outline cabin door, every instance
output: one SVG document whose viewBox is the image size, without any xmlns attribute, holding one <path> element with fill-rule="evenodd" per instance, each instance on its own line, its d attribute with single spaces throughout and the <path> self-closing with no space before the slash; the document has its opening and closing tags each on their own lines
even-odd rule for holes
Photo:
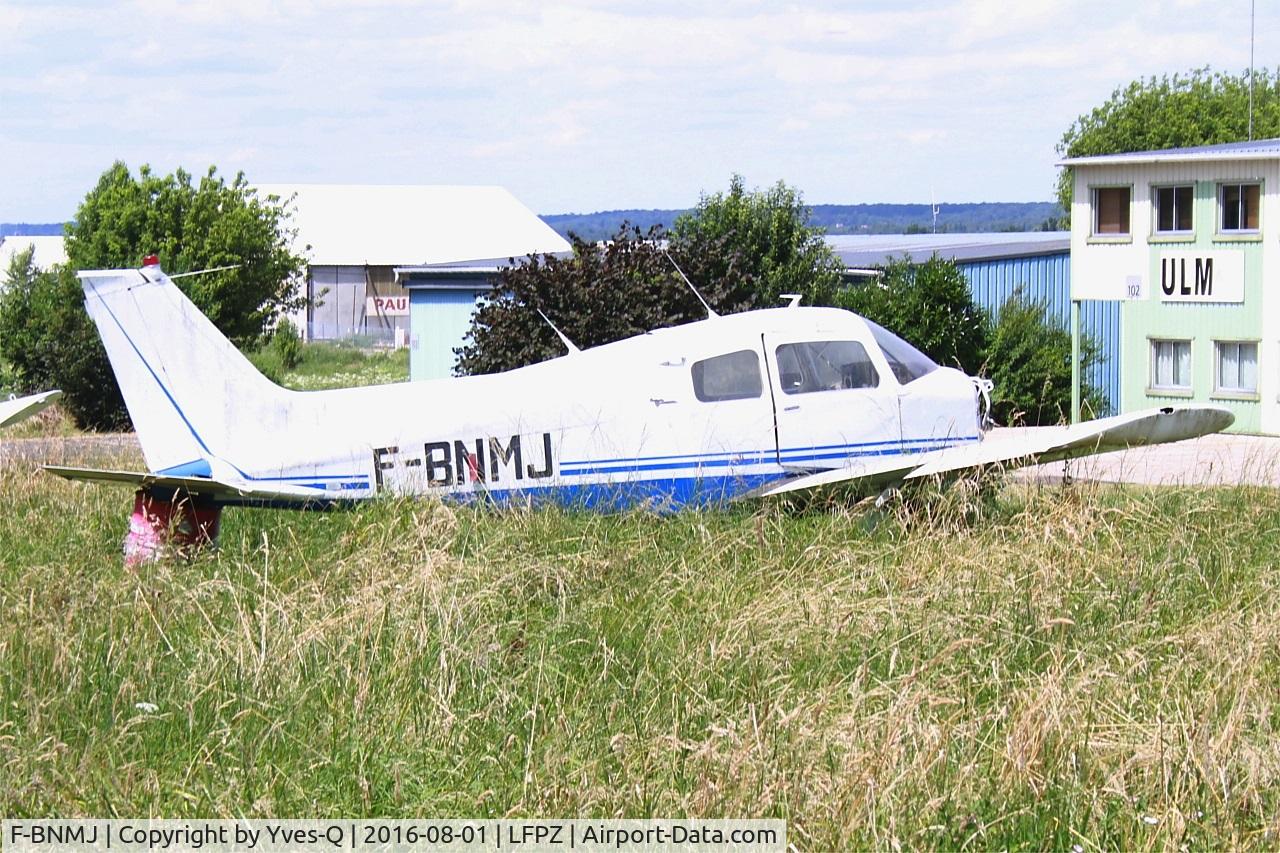
<svg viewBox="0 0 1280 853">
<path fill-rule="evenodd" d="M 902 436 L 897 383 L 880 375 L 862 342 L 844 339 L 797 338 L 766 334 L 764 339 L 770 387 L 774 403 L 778 462 L 783 465 L 803 469 L 839 468 L 852 459 L 902 453 Z"/>
</svg>

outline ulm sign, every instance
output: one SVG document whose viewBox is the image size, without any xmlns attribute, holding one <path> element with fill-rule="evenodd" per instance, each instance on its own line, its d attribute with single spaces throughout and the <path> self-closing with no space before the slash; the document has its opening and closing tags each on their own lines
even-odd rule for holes
<svg viewBox="0 0 1280 853">
<path fill-rule="evenodd" d="M 1244 268 L 1243 251 L 1198 252 L 1166 252 L 1160 259 L 1159 281 L 1161 302 L 1199 302 L 1203 303 L 1244 302 Z"/>
</svg>

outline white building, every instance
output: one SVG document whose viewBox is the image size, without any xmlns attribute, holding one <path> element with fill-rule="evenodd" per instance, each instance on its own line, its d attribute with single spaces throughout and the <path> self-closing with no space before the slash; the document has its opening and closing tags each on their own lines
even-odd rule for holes
<svg viewBox="0 0 1280 853">
<path fill-rule="evenodd" d="M 47 269 L 55 265 L 65 264 L 66 259 L 63 236 L 40 236 L 10 235 L 0 239 L 0 280 L 4 277 L 14 256 L 28 249 L 34 249 L 33 264 L 40 269 Z"/>
<path fill-rule="evenodd" d="M 463 331 L 443 330 L 440 336 L 452 339 L 424 341 L 410 336 L 408 296 L 396 272 L 397 268 L 418 267 L 567 251 L 569 244 L 501 186 L 417 186 L 267 184 L 256 186 L 260 196 L 273 195 L 291 203 L 293 227 L 297 228 L 295 250 L 309 260 L 307 294 L 313 305 L 293 319 L 308 339 L 370 338 L 383 343 L 408 342 L 414 351 L 458 346 Z"/>
<path fill-rule="evenodd" d="M 1234 411 L 1236 431 L 1280 435 L 1280 292 L 1272 282 L 1280 276 L 1280 138 L 1197 147 L 1074 158 L 1061 161 L 1074 172 L 1071 257 L 1072 299 L 1120 301 L 1121 410 L 1126 411 L 1190 401 L 1220 405 Z"/>
</svg>

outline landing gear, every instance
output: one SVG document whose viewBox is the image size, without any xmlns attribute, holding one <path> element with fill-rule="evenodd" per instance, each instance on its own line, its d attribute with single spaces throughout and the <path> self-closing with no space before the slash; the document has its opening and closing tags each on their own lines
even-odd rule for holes
<svg viewBox="0 0 1280 853">
<path fill-rule="evenodd" d="M 206 547 L 216 547 L 220 526 L 222 507 L 184 492 L 175 492 L 162 497 L 145 490 L 135 492 L 134 508 L 123 544 L 125 566 L 130 568 L 161 559 L 170 554 L 189 556 Z"/>
</svg>

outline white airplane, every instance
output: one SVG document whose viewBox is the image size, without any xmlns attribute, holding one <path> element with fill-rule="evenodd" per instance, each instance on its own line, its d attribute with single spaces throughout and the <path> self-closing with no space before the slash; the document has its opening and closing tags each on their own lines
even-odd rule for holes
<svg viewBox="0 0 1280 853">
<path fill-rule="evenodd" d="M 53 403 L 63 392 L 55 390 L 21 398 L 12 396 L 6 400 L 0 400 L 0 428 L 14 424 L 37 413 Z"/>
<path fill-rule="evenodd" d="M 1015 466 L 1203 435 L 1229 426 L 1232 413 L 1215 407 L 1170 407 L 1064 427 L 1027 430 L 1007 439 L 984 438 L 985 381 L 937 364 L 901 338 L 853 313 L 829 308 L 790 307 L 719 316 L 580 351 L 565 339 L 569 354 L 543 363 L 491 375 L 313 392 L 287 391 L 264 378 L 149 258 L 142 269 L 80 272 L 87 308 L 98 328 L 139 437 L 148 472 L 108 471 L 48 466 L 66 478 L 126 483 L 138 489 L 127 552 L 146 560 L 170 542 L 204 542 L 216 537 L 221 507 L 239 505 L 322 507 L 385 495 L 429 495 L 463 501 L 545 502 L 610 510 L 639 505 L 663 509 L 720 503 L 842 484 L 873 491 L 914 479 L 995 464 Z"/>
</svg>

